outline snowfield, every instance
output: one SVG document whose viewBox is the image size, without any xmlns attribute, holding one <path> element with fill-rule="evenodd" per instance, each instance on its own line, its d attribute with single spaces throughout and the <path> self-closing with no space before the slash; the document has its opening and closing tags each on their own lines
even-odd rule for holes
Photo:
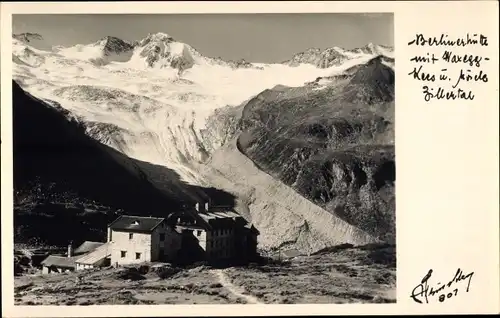
<svg viewBox="0 0 500 318">
<path fill-rule="evenodd" d="M 203 162 L 209 155 L 202 145 L 200 131 L 205 127 L 206 119 L 218 108 L 230 105 L 236 106 L 264 90 L 279 85 L 300 86 L 317 78 L 333 75 L 351 66 L 368 61 L 373 55 L 351 53 L 351 59 L 340 66 L 322 69 L 306 63 L 296 67 L 279 64 L 254 64 L 255 68 L 235 68 L 214 59 L 204 57 L 189 45 L 177 42 L 164 33 L 151 34 L 134 47 L 116 38 L 104 39 L 92 44 L 69 47 L 55 47 L 51 50 L 40 50 L 19 38 L 13 38 L 14 79 L 28 92 L 42 99 L 57 102 L 81 120 L 111 124 L 119 128 L 123 135 L 114 137 L 123 139 L 119 148 L 112 138 L 100 138 L 108 141 L 109 145 L 133 158 L 168 167 L 177 171 L 185 182 L 198 185 L 204 182 L 191 163 Z M 154 66 L 147 66 L 154 59 Z M 105 59 L 101 64 L 95 61 Z M 36 44 L 42 40 L 37 38 Z"/>
</svg>

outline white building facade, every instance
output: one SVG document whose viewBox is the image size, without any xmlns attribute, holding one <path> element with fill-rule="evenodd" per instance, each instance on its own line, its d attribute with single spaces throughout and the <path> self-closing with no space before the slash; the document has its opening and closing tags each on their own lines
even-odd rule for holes
<svg viewBox="0 0 500 318">
<path fill-rule="evenodd" d="M 110 248 L 111 265 L 122 265 L 146 262 L 165 261 L 170 261 L 175 259 L 177 253 L 181 247 L 182 239 L 181 234 L 177 232 L 173 227 L 167 225 L 164 218 L 128 216 L 121 216 L 108 226 L 108 241 Z"/>
</svg>

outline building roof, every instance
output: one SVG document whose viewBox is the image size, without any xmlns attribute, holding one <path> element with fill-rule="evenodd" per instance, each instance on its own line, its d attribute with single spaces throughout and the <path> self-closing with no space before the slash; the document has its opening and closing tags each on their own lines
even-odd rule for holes
<svg viewBox="0 0 500 318">
<path fill-rule="evenodd" d="M 203 229 L 209 231 L 215 228 L 227 226 L 226 221 L 237 222 L 241 222 L 240 224 L 257 233 L 260 234 L 258 230 L 251 224 L 250 224 L 239 214 L 233 211 L 231 207 L 227 207 L 215 206 L 206 211 L 199 212 L 195 210 L 189 210 L 179 211 L 170 215 L 170 217 L 177 217 L 183 214 L 187 216 L 191 216 L 195 220 L 195 224 L 185 224 L 183 223 L 177 224 L 177 229 Z"/>
<path fill-rule="evenodd" d="M 240 218 L 242 217 L 238 214 L 232 211 L 210 211 L 206 212 L 202 212 L 198 213 L 199 217 L 204 221 L 208 223 L 213 220 L 232 219 Z"/>
<path fill-rule="evenodd" d="M 105 243 L 93 251 L 80 257 L 75 260 L 75 263 L 92 265 L 110 256 L 111 254 L 111 250 L 110 245 L 109 243 Z"/>
<path fill-rule="evenodd" d="M 90 252 L 101 246 L 106 243 L 101 242 L 85 241 L 78 247 L 74 250 L 74 253 L 77 254 L 82 254 Z"/>
<path fill-rule="evenodd" d="M 44 259 L 41 263 L 41 265 L 48 267 L 55 266 L 55 267 L 66 268 L 75 268 L 75 261 L 76 257 L 69 257 L 54 255 L 49 255 L 48 257 Z"/>
<path fill-rule="evenodd" d="M 186 229 L 189 230 L 206 230 L 205 227 L 199 225 L 193 224 L 181 224 L 176 226 L 176 229 L 182 230 Z"/>
<path fill-rule="evenodd" d="M 146 233 L 150 233 L 160 224 L 165 220 L 164 218 L 148 217 L 134 216 L 126 215 L 122 215 L 112 222 L 108 227 L 115 231 L 138 232 Z"/>
</svg>

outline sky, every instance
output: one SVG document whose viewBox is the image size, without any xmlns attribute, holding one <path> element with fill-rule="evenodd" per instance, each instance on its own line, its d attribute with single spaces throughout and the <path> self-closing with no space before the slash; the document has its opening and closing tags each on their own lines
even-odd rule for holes
<svg viewBox="0 0 500 318">
<path fill-rule="evenodd" d="M 93 43 L 106 36 L 113 36 L 129 41 L 139 40 L 151 33 L 162 32 L 170 35 L 180 42 L 186 43 L 192 46 L 205 56 L 222 58 L 226 60 L 235 60 L 244 59 L 250 62 L 273 63 L 290 59 L 296 53 L 301 52 L 313 47 L 324 49 L 334 46 L 350 49 L 360 47 L 370 43 L 393 46 L 393 13 L 299 13 L 295 14 L 138 14 L 131 15 L 125 14 L 58 14 L 44 15 L 40 14 L 20 15 L 13 15 L 13 34 L 29 32 L 40 34 L 49 45 L 57 45 L 68 46 Z"/>
</svg>

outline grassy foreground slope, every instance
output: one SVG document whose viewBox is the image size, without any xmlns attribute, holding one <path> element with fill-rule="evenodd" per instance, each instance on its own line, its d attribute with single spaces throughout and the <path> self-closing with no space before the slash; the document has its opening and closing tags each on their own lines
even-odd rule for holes
<svg viewBox="0 0 500 318">
<path fill-rule="evenodd" d="M 134 304 L 214 304 L 249 303 L 277 304 L 296 303 L 376 303 L 395 302 L 395 251 L 393 246 L 370 245 L 356 248 L 345 246 L 341 248 L 327 250 L 314 255 L 301 257 L 285 262 L 275 262 L 223 269 L 201 266 L 190 268 L 179 268 L 164 266 L 161 272 L 146 266 L 116 269 L 112 268 L 53 275 L 21 276 L 15 278 L 15 305 L 61 305 Z"/>
</svg>

